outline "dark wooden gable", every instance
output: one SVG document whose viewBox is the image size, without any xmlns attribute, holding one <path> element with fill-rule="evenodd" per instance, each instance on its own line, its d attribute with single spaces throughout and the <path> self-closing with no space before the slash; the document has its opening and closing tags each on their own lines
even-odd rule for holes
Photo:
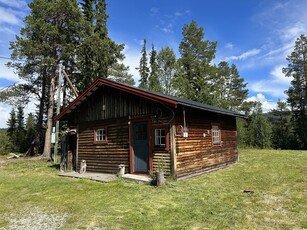
<svg viewBox="0 0 307 230">
<path fill-rule="evenodd" d="M 89 96 L 75 109 L 69 114 L 68 119 L 69 124 L 75 124 L 101 120 L 115 119 L 118 118 L 151 115 L 155 115 L 158 107 L 165 111 L 169 113 L 162 104 L 140 96 L 133 94 L 105 85 L 101 85 L 100 87 Z"/>
</svg>

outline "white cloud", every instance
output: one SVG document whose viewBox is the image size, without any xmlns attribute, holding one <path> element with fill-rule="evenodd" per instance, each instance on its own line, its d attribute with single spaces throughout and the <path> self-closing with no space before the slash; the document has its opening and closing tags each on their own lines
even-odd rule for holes
<svg viewBox="0 0 307 230">
<path fill-rule="evenodd" d="M 288 77 L 285 76 L 282 72 L 283 65 L 277 65 L 271 70 L 270 74 L 267 79 L 258 81 L 252 82 L 249 83 L 249 89 L 254 92 L 259 93 L 266 93 L 274 97 L 277 97 L 281 99 L 285 99 L 287 97 L 285 93 L 283 92 L 289 88 L 292 78 Z"/>
<path fill-rule="evenodd" d="M 20 78 L 19 80 L 17 73 L 16 75 L 11 68 L 10 70 L 5 64 L 10 60 L 0 59 L 0 78 L 3 79 L 4 79 L 16 82 L 20 82 Z"/>
<path fill-rule="evenodd" d="M 260 53 L 262 51 L 259 49 L 254 48 L 254 49 L 247 51 L 241 54 L 242 55 L 234 56 L 226 57 L 225 60 L 230 61 L 228 60 L 233 60 L 237 61 L 240 60 L 244 60 L 248 58 L 256 55 Z"/>
<path fill-rule="evenodd" d="M 226 48 L 232 50 L 234 46 L 233 43 L 230 42 L 226 44 L 225 47 Z"/>
<path fill-rule="evenodd" d="M 129 72 L 131 74 L 132 74 L 134 79 L 136 83 L 137 86 L 138 84 L 138 82 L 140 78 L 139 75 L 138 70 L 136 69 L 139 65 L 139 63 L 141 56 L 140 50 L 142 50 L 138 47 L 134 48 L 129 47 L 131 46 L 126 45 L 123 53 L 126 57 L 123 62 L 125 65 L 130 67 Z"/>
<path fill-rule="evenodd" d="M 16 16 L 17 14 L 17 12 L 10 9 L 5 8 L 1 7 L 0 8 L 0 16 L 1 14 L 0 20 L 0 24 L 4 24 L 17 25 L 21 25 L 21 20 Z"/>
<path fill-rule="evenodd" d="M 276 103 L 275 101 L 271 101 L 267 99 L 266 98 L 264 94 L 260 93 L 259 93 L 257 94 L 255 95 L 257 96 L 253 96 L 249 97 L 246 101 L 256 101 L 261 103 L 262 105 L 262 109 L 264 113 L 268 112 L 275 108 L 276 108 Z"/>
<path fill-rule="evenodd" d="M 9 115 L 13 107 L 10 105 L 2 103 L 0 103 L 0 128 L 7 128 L 7 122 L 9 118 L 10 115 Z M 28 114 L 31 113 L 35 114 L 36 106 L 37 101 L 33 99 L 29 104 L 25 105 L 24 109 L 24 113 L 25 123 Z"/>
<path fill-rule="evenodd" d="M 21 9 L 27 6 L 27 5 L 26 1 L 22 0 L 0 0 L 0 4 L 1 3 L 10 7 L 17 8 Z"/>
<path fill-rule="evenodd" d="M 190 10 L 186 10 L 184 11 L 179 11 L 175 12 L 174 16 L 175 15 L 177 17 L 179 17 L 187 15 L 191 13 L 191 11 Z"/>
</svg>

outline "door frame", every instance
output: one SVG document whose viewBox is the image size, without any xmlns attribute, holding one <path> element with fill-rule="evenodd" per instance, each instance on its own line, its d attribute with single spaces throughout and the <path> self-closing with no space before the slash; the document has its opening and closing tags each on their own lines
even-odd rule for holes
<svg viewBox="0 0 307 230">
<path fill-rule="evenodd" d="M 146 174 L 151 174 L 149 173 L 153 171 L 153 165 L 152 146 L 152 134 L 151 129 L 152 131 L 152 125 L 151 118 L 149 117 L 138 117 L 134 118 L 130 118 L 129 120 L 129 124 L 130 148 L 130 172 L 132 174 L 137 174 L 134 170 L 134 148 L 133 144 L 134 140 L 133 131 L 133 125 L 134 123 L 145 122 L 147 123 L 148 140 L 149 158 L 149 172 Z"/>
</svg>

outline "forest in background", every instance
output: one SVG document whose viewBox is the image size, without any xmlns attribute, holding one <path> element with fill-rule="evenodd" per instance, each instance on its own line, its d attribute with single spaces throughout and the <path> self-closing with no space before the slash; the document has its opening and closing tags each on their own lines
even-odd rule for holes
<svg viewBox="0 0 307 230">
<path fill-rule="evenodd" d="M 20 35 L 16 36 L 16 40 L 10 43 L 12 61 L 8 63 L 25 83 L 10 86 L 0 92 L 0 101 L 14 105 L 8 121 L 7 138 L 1 134 L 1 139 L 5 138 L 4 151 L 26 152 L 33 142 L 37 146 L 32 154 L 40 154 L 49 160 L 51 156 L 51 147 L 50 136 L 54 125 L 52 119 L 56 112 L 57 102 L 55 98 L 58 88 L 59 64 L 63 66 L 78 93 L 82 92 L 98 77 L 104 77 L 119 82 L 166 94 L 180 97 L 224 108 L 245 114 L 248 119 L 237 119 L 239 146 L 244 147 L 288 149 L 307 149 L 307 121 L 306 117 L 307 101 L 307 36 L 301 35 L 296 41 L 293 52 L 287 58 L 288 66 L 282 70 L 286 76 L 293 78 L 291 85 L 286 92 L 288 98 L 286 102 L 277 101 L 276 109 L 267 114 L 263 114 L 260 102 L 246 102 L 248 94 L 247 83 L 240 75 L 239 71 L 235 65 L 224 61 L 213 65 L 218 42 L 206 40 L 204 30 L 195 20 L 182 26 L 182 41 L 178 44 L 179 58 L 175 56 L 175 51 L 169 47 L 163 47 L 157 51 L 153 43 L 148 51 L 146 40 L 144 38 L 138 70 L 141 82 L 135 83 L 133 77 L 129 72 L 129 67 L 123 64 L 124 56 L 123 51 L 125 44 L 117 44 L 109 37 L 107 25 L 107 3 L 103 0 L 83 0 L 80 6 L 77 0 L 57 1 L 34 0 L 29 4 L 30 14 L 24 18 L 25 25 L 20 31 Z M 62 99 L 59 103 L 62 108 L 74 99 L 74 95 L 65 78 L 61 83 Z M 29 114 L 25 120 L 22 106 L 34 98 L 38 101 L 37 108 L 35 115 Z M 61 123 L 63 131 L 66 123 Z"/>
</svg>

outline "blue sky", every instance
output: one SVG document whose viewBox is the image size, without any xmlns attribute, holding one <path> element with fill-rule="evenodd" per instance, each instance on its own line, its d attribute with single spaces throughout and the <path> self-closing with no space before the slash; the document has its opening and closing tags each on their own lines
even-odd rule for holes
<svg viewBox="0 0 307 230">
<path fill-rule="evenodd" d="M 293 49 L 296 38 L 301 34 L 307 34 L 307 1 L 301 0 L 278 1 L 268 0 L 217 0 L 213 1 L 203 0 L 193 0 L 189 1 L 183 0 L 133 0 L 129 1 L 121 0 L 108 1 L 108 10 L 109 15 L 108 26 L 110 37 L 118 43 L 126 44 L 124 52 L 126 56 L 125 64 L 130 66 L 130 70 L 136 81 L 140 78 L 135 68 L 139 63 L 142 40 L 147 38 L 149 52 L 152 42 L 158 50 L 163 47 L 168 46 L 172 47 L 178 55 L 178 46 L 182 38 L 181 34 L 183 25 L 195 20 L 204 30 L 206 39 L 218 42 L 215 61 L 215 65 L 224 60 L 236 64 L 242 77 L 248 82 L 249 100 L 257 100 L 263 103 L 263 110 L 267 111 L 275 107 L 277 99 L 286 100 L 284 92 L 289 87 L 291 79 L 283 76 L 281 69 L 287 65 L 286 57 Z M 26 4 L 30 1 L 20 0 L 0 0 L 0 57 L 10 57 L 9 41 L 13 41 L 23 25 L 22 19 L 30 12 Z M 9 69 L 5 67 L 6 59 L 0 59 L 0 88 L 19 81 L 18 77 Z M 4 127 L 11 109 L 8 105 L 0 104 L 0 127 Z M 33 103 L 26 107 L 26 111 L 30 111 L 34 108 Z"/>
</svg>

